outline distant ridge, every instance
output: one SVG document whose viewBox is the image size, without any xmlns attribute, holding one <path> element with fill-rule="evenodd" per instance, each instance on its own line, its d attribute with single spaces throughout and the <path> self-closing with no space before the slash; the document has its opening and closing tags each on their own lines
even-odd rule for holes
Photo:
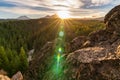
<svg viewBox="0 0 120 80">
<path fill-rule="evenodd" d="M 72 18 L 74 19 L 87 20 L 95 20 L 104 21 L 104 17 L 99 17 L 97 18 Z M 61 18 L 56 14 L 52 14 L 54 15 L 47 15 L 44 17 L 42 18 Z"/>
<path fill-rule="evenodd" d="M 77 19 L 86 20 L 93 20 L 104 21 L 104 17 L 99 17 L 97 18 L 79 18 Z"/>
<path fill-rule="evenodd" d="M 95 18 L 95 20 L 97 20 L 104 21 L 104 17 L 98 17 L 100 18 Z"/>
<path fill-rule="evenodd" d="M 54 15 L 47 15 L 44 17 L 42 18 L 58 18 L 60 17 L 56 14 L 52 14 Z"/>
<path fill-rule="evenodd" d="M 26 16 L 21 16 L 16 19 L 20 20 L 29 20 L 30 18 Z"/>
</svg>

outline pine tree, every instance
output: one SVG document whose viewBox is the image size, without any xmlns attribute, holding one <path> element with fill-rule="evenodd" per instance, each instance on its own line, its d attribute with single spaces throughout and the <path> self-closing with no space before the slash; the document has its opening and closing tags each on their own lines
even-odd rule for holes
<svg viewBox="0 0 120 80">
<path fill-rule="evenodd" d="M 10 77 L 16 73 L 18 70 L 19 72 L 19 66 L 20 62 L 19 57 L 16 51 L 14 50 L 9 49 L 11 48 L 7 48 L 6 51 L 6 55 L 8 59 L 9 64 L 7 66 L 7 70 L 6 71 L 8 72 L 8 76 L 10 76 Z"/>
<path fill-rule="evenodd" d="M 3 70 L 7 70 L 8 66 L 6 66 L 10 64 L 9 63 L 5 50 L 3 46 L 0 46 L 0 68 L 5 69 Z"/>
<path fill-rule="evenodd" d="M 21 47 L 20 52 L 19 59 L 20 57 L 20 69 L 23 73 L 27 68 L 28 66 L 27 55 L 25 53 L 25 51 L 23 47 Z"/>
<path fill-rule="evenodd" d="M 14 57 L 14 55 L 11 49 L 9 48 L 7 48 L 6 53 L 7 57 L 9 61 L 10 64 L 10 60 L 11 62 Z"/>
<path fill-rule="evenodd" d="M 13 69 L 9 70 L 9 76 L 11 76 L 17 72 L 19 71 L 20 61 L 19 57 L 20 56 L 16 55 L 15 54 L 14 59 L 12 59 L 10 68 L 11 68 Z"/>
</svg>

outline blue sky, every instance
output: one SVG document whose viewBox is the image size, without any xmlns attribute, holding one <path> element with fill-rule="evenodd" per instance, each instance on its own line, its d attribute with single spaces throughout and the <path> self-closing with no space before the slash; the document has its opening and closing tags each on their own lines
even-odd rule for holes
<svg viewBox="0 0 120 80">
<path fill-rule="evenodd" d="M 83 17 L 100 17 L 104 16 L 107 12 L 115 6 L 120 4 L 120 0 L 0 0 L 0 18 L 17 18 L 17 17 L 25 15 L 30 17 L 31 18 L 39 18 L 47 15 L 51 15 L 55 13 L 58 13 L 59 11 L 64 12 L 68 12 L 66 13 L 70 15 L 70 17 L 82 18 Z"/>
</svg>

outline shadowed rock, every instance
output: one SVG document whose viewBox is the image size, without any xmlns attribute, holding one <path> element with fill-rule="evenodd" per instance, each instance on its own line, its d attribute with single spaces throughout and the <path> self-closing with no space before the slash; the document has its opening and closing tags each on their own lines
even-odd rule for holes
<svg viewBox="0 0 120 80">
<path fill-rule="evenodd" d="M 108 12 L 104 19 L 104 22 L 107 23 L 110 19 L 111 17 L 112 19 L 112 15 L 117 12 L 120 12 L 120 5 L 119 5 L 115 7 Z"/>
<path fill-rule="evenodd" d="M 90 33 L 88 37 L 91 42 L 91 44 L 95 44 L 94 45 L 99 43 L 100 41 L 100 43 L 104 41 L 110 42 L 111 44 L 116 41 L 116 40 L 120 38 L 120 5 L 117 6 L 110 11 L 105 17 L 105 20 L 104 21 L 106 25 L 106 28 L 103 30 L 95 31 L 91 33 Z"/>
<path fill-rule="evenodd" d="M 78 49 L 82 48 L 83 44 L 87 41 L 87 37 L 83 36 L 78 36 L 80 37 L 77 37 L 70 42 L 70 47 L 71 51 L 70 52 L 74 51 Z"/>
<path fill-rule="evenodd" d="M 110 32 L 114 32 L 114 31 L 118 33 L 119 35 L 120 31 L 120 5 L 117 6 L 110 11 L 105 17 L 105 21 L 104 21 L 106 25 L 106 30 Z"/>
</svg>

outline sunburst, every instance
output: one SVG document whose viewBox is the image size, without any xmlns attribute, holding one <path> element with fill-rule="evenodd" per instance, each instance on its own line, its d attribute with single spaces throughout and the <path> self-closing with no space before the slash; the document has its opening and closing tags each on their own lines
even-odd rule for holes
<svg viewBox="0 0 120 80">
<path fill-rule="evenodd" d="M 70 15 L 68 11 L 58 11 L 57 14 L 61 19 L 65 19 L 70 18 Z"/>
</svg>

